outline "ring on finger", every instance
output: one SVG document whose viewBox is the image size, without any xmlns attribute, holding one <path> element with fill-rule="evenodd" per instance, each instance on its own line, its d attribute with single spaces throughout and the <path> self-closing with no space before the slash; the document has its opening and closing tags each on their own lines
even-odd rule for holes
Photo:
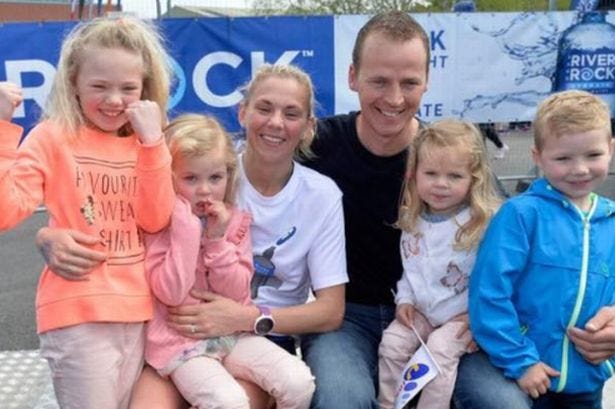
<svg viewBox="0 0 615 409">
<path fill-rule="evenodd" d="M 196 333 L 196 326 L 194 324 L 190 324 L 190 331 L 192 334 Z"/>
</svg>

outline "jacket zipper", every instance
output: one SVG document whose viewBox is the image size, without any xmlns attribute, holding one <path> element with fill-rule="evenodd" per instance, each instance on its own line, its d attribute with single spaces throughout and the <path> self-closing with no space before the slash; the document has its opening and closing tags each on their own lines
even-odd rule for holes
<svg viewBox="0 0 615 409">
<path fill-rule="evenodd" d="M 576 206 L 573 205 L 578 214 L 580 215 L 583 223 L 583 234 L 582 257 L 578 294 L 572 314 L 566 329 L 574 327 L 578 319 L 584 298 L 587 282 L 589 254 L 589 246 L 590 220 L 597 206 L 597 200 L 593 200 L 591 209 L 586 215 Z M 570 348 L 570 340 L 566 331 L 562 346 L 562 356 L 560 376 L 556 391 L 558 393 L 563 391 L 566 386 L 568 371 Z"/>
</svg>

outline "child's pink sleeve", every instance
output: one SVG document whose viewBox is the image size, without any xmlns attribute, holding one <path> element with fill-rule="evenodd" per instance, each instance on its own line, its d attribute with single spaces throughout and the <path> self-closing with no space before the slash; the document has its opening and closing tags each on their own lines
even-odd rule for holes
<svg viewBox="0 0 615 409">
<path fill-rule="evenodd" d="M 233 215 L 224 238 L 214 240 L 208 239 L 203 239 L 203 257 L 204 265 L 208 271 L 208 282 L 212 292 L 225 296 L 243 304 L 251 304 L 250 291 L 250 284 L 253 274 L 252 251 L 250 229 L 251 218 L 249 214 L 233 209 Z"/>
<path fill-rule="evenodd" d="M 161 232 L 153 234 L 145 234 L 146 255 L 145 268 L 149 283 L 153 293 L 159 301 L 170 306 L 175 306 L 183 303 L 194 285 L 200 244 L 201 224 L 197 217 L 192 214 L 190 204 L 183 199 L 177 197 L 171 217 L 170 225 Z"/>
</svg>

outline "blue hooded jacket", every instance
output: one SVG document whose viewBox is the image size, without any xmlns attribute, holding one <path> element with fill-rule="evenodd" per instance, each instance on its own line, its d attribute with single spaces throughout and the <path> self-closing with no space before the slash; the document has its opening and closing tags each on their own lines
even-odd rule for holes
<svg viewBox="0 0 615 409">
<path fill-rule="evenodd" d="M 503 370 L 506 377 L 519 379 L 529 367 L 541 361 L 560 372 L 560 376 L 552 379 L 550 390 L 555 392 L 580 393 L 596 391 L 613 373 L 615 360 L 610 359 L 597 366 L 589 363 L 576 351 L 565 330 L 571 327 L 583 328 L 601 307 L 615 304 L 615 202 L 595 195 L 590 211 L 586 215 L 544 179 L 539 179 L 532 184 L 527 192 L 507 201 L 493 218 L 481 242 L 474 269 L 470 277 L 469 296 L 470 325 L 474 338 L 489 356 L 492 363 Z"/>
</svg>

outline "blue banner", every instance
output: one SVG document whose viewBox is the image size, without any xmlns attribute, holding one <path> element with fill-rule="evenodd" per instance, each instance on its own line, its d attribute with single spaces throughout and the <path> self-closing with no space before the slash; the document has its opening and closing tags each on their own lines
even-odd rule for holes
<svg viewBox="0 0 615 409">
<path fill-rule="evenodd" d="M 429 34 L 431 49 L 428 90 L 421 102 L 417 115 L 427 121 L 448 117 L 456 117 L 478 122 L 528 121 L 532 119 L 537 105 L 554 90 L 574 88 L 586 89 L 602 96 L 610 105 L 615 117 L 615 13 L 589 12 L 580 20 L 576 11 L 542 13 L 425 13 L 413 15 Z M 370 17 L 365 15 L 343 16 L 210 18 L 162 20 L 162 29 L 167 39 L 176 78 L 169 107 L 171 117 L 187 112 L 209 113 L 216 116 L 231 131 L 238 131 L 237 105 L 241 98 L 241 87 L 248 82 L 257 68 L 264 63 L 294 63 L 304 68 L 312 76 L 319 105 L 318 117 L 359 109 L 357 95 L 348 88 L 348 74 L 353 44 L 359 29 Z M 7 23 L 0 26 L 0 79 L 14 82 L 24 88 L 25 103 L 15 111 L 14 120 L 28 129 L 37 121 L 51 87 L 62 39 L 73 26 L 73 22 Z M 577 41 L 581 32 L 592 33 Z"/>
<path fill-rule="evenodd" d="M 237 130 L 236 108 L 242 97 L 239 89 L 248 82 L 255 70 L 264 63 L 292 63 L 298 65 L 311 74 L 316 91 L 316 98 L 320 105 L 318 115 L 328 115 L 333 113 L 333 19 L 329 17 L 280 17 L 265 19 L 258 18 L 224 19 L 183 19 L 164 21 L 163 26 L 168 38 L 172 40 L 171 52 L 175 62 L 174 67 L 177 79 L 170 103 L 171 113 L 188 112 L 209 112 L 221 120 L 228 129 Z"/>
<path fill-rule="evenodd" d="M 300 66 L 312 75 L 319 107 L 317 114 L 321 116 L 332 114 L 334 109 L 333 82 L 333 16 L 324 17 L 228 18 L 181 19 L 163 20 L 162 27 L 173 61 L 175 80 L 169 107 L 171 116 L 186 112 L 209 113 L 215 115 L 230 131 L 236 131 L 240 128 L 236 118 L 238 103 L 241 99 L 240 88 L 249 81 L 254 71 L 263 63 L 292 63 Z M 25 103 L 15 112 L 14 121 L 28 129 L 40 118 L 41 109 L 50 90 L 59 54 L 62 39 L 75 23 L 8 23 L 0 26 L 0 79 L 15 82 L 24 88 Z"/>
</svg>

